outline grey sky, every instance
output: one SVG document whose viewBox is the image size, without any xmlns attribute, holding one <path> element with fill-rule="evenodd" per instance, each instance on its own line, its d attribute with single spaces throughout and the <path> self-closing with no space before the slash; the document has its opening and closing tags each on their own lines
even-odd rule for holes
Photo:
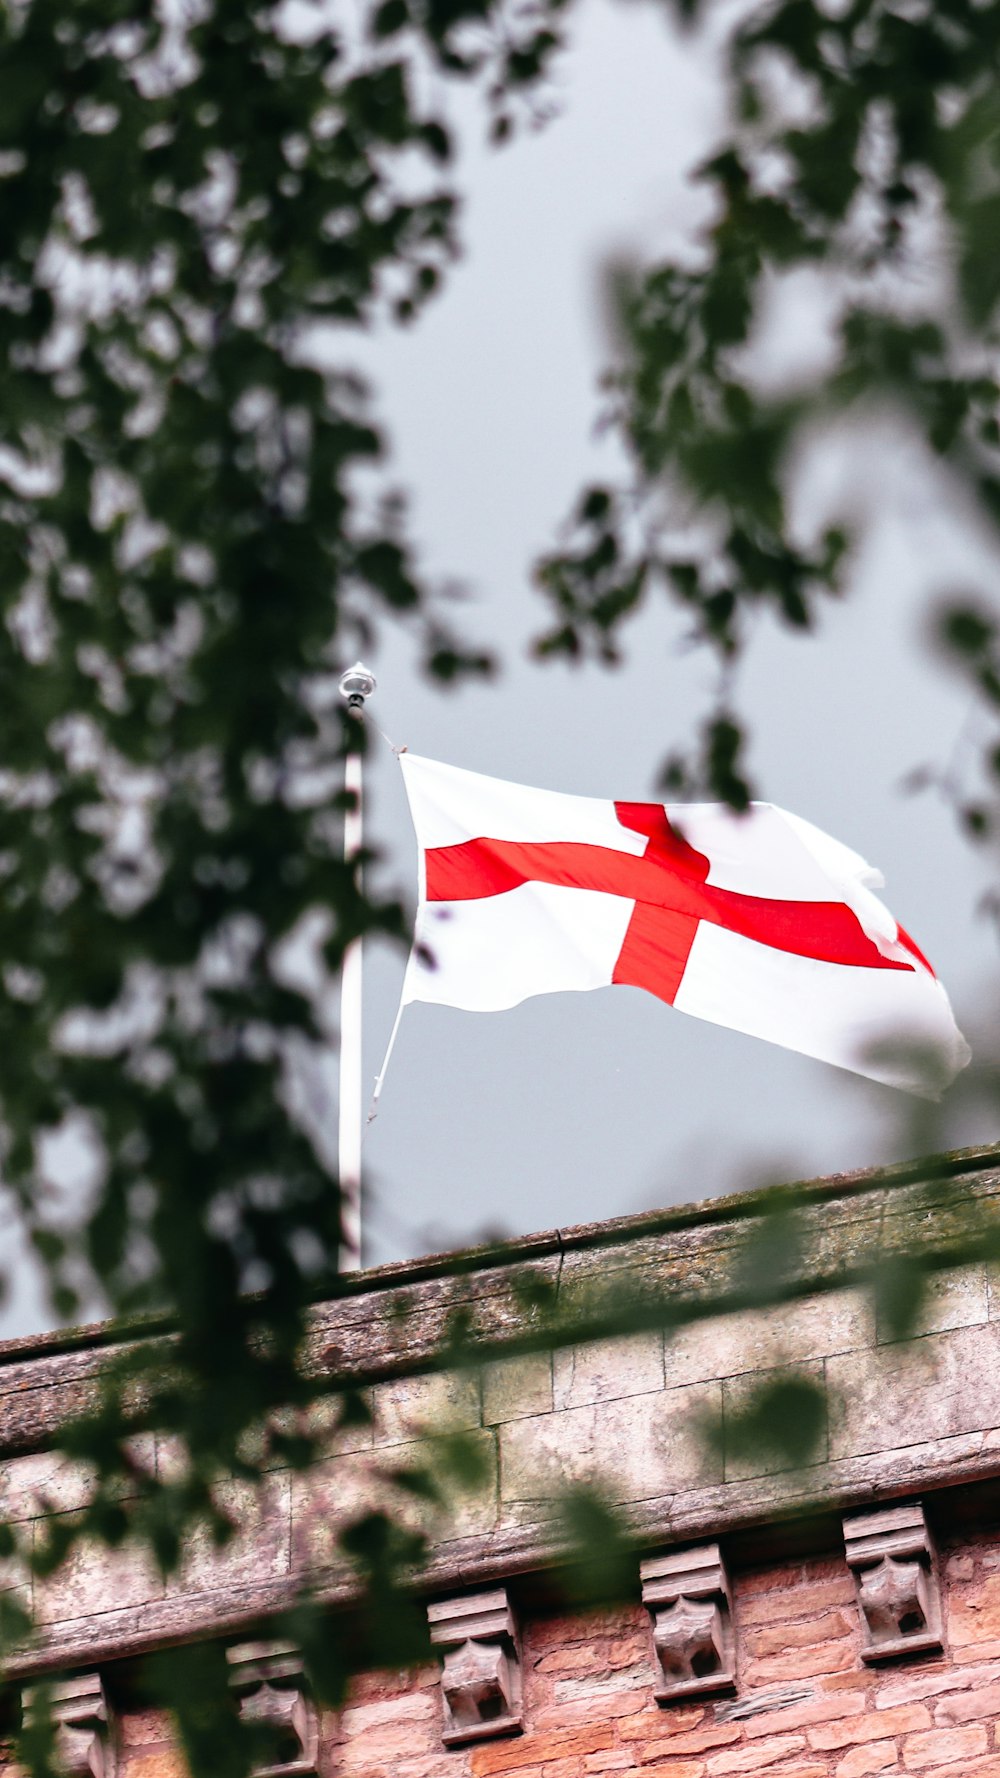
<svg viewBox="0 0 1000 1778">
<path fill-rule="evenodd" d="M 588 796 L 649 798 L 662 760 L 707 707 L 713 682 L 707 660 L 677 651 L 678 625 L 666 611 L 649 611 L 631 633 L 627 666 L 615 673 L 529 665 L 525 643 L 546 617 L 527 576 L 585 479 L 617 468 L 613 446 L 594 437 L 598 375 L 609 353 L 600 304 L 602 269 L 614 255 L 648 256 L 683 239 L 699 212 L 685 173 L 706 150 L 719 123 L 719 91 L 705 47 L 676 41 L 657 7 L 585 0 L 560 77 L 562 115 L 498 154 L 481 147 L 482 112 L 467 104 L 465 254 L 444 295 L 413 330 L 361 342 L 356 356 L 371 374 L 393 438 L 396 478 L 412 495 L 411 525 L 428 571 L 469 585 L 466 626 L 501 646 L 507 666 L 499 684 L 447 696 L 424 685 L 399 637 L 381 646 L 372 716 L 399 744 L 478 771 Z M 368 1261 L 405 1256 L 492 1230 L 526 1231 L 713 1195 L 765 1173 L 786 1177 L 862 1166 L 909 1151 L 916 1141 L 904 1098 L 782 1050 L 674 1013 L 648 995 L 622 988 L 535 1000 L 504 1014 L 476 1015 L 421 1005 L 408 1009 L 366 1150 Z M 956 513 L 900 429 L 888 420 L 804 454 L 797 483 L 803 516 L 845 501 L 870 525 L 852 600 L 827 612 L 818 645 L 768 628 L 747 664 L 742 701 L 755 729 L 752 761 L 762 792 L 855 846 L 887 875 L 886 901 L 932 958 L 975 1047 L 996 977 L 994 937 L 974 909 L 985 880 L 946 809 L 929 797 L 902 798 L 896 784 L 915 762 L 948 757 L 968 717 L 969 697 L 927 657 L 921 615 L 928 592 L 996 571 L 971 515 Z M 413 894 L 416 859 L 397 766 L 380 746 L 369 774 L 369 836 L 385 850 L 387 877 Z M 808 366 L 824 343 L 820 312 L 806 290 L 774 312 L 766 354 L 771 374 Z M 367 958 L 365 1076 L 373 1081 L 394 1015 L 404 958 L 379 948 Z M 31 1332 L 47 1319 L 9 1231 L 17 1287 L 0 1328 Z M 942 1133 L 954 1143 L 993 1134 L 958 1111 Z M 335 1106 L 325 1109 L 334 1142 Z"/>
<path fill-rule="evenodd" d="M 609 351 L 601 317 L 601 268 L 611 256 L 672 246 L 698 213 L 684 174 L 710 144 L 720 99 L 704 49 L 672 40 L 657 9 L 592 2 L 563 73 L 564 115 L 503 153 L 469 152 L 468 251 L 445 296 L 412 333 L 380 342 L 372 356 L 426 565 L 475 588 L 467 619 L 503 645 L 508 664 L 500 685 L 444 698 L 416 681 L 403 648 L 383 650 L 373 714 L 398 744 L 494 775 L 598 797 L 648 797 L 662 759 L 704 707 L 712 684 L 708 662 L 674 650 L 678 627 L 666 612 L 649 612 L 632 635 L 626 668 L 614 674 L 527 665 L 523 643 L 545 616 L 527 581 L 531 556 L 548 545 L 582 481 L 615 466 L 612 448 L 595 440 L 596 380 Z M 374 1201 L 368 1219 L 370 1259 L 414 1253 L 490 1226 L 525 1231 L 709 1195 L 771 1168 L 786 1176 L 866 1165 L 912 1147 L 907 1100 L 806 1059 L 678 1015 L 634 989 L 535 999 L 506 1014 L 476 1015 L 419 1005 L 407 1010 L 366 1155 Z M 995 961 L 990 927 L 973 913 L 983 880 L 948 811 L 930 797 L 901 797 L 897 780 L 917 761 L 948 756 L 968 713 L 968 695 L 930 660 L 924 644 L 923 596 L 991 565 L 970 516 L 956 514 L 900 428 L 885 420 L 803 457 L 800 506 L 846 501 L 870 526 L 852 601 L 827 613 L 819 646 L 769 629 L 749 662 L 743 702 L 755 725 L 754 763 L 763 792 L 856 846 L 886 873 L 888 903 L 928 951 L 962 1018 L 978 1005 Z M 412 894 L 414 850 L 395 765 L 383 755 L 372 774 L 372 829 Z M 767 350 L 771 370 L 806 366 L 822 346 L 820 316 L 807 291 L 774 318 Z M 373 1077 L 393 1014 L 402 961 L 379 955 L 368 967 L 366 1073 Z M 955 1142 L 982 1132 L 959 1114 L 944 1131 Z"/>
</svg>

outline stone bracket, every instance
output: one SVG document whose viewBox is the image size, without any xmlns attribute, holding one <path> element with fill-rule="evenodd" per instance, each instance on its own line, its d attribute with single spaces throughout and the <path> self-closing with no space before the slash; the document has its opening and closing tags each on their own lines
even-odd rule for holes
<svg viewBox="0 0 1000 1778">
<path fill-rule="evenodd" d="M 443 1652 L 442 1691 L 443 1720 L 442 1741 L 449 1747 L 520 1731 L 523 1725 L 521 1664 L 518 1632 L 505 1587 L 427 1605 L 431 1643 Z"/>
<path fill-rule="evenodd" d="M 920 1502 L 846 1515 L 843 1522 L 847 1560 L 854 1578 L 863 1631 L 862 1659 L 873 1662 L 899 1655 L 942 1648 L 942 1617 L 937 1556 Z"/>
<path fill-rule="evenodd" d="M 46 1686 L 55 1736 L 56 1761 L 69 1778 L 114 1778 L 117 1770 L 117 1751 L 104 1686 L 99 1673 L 92 1671 L 49 1682 Z M 37 1707 L 36 1700 L 42 1686 L 24 1689 L 22 1696 L 25 1723 L 30 1723 Z"/>
<path fill-rule="evenodd" d="M 319 1733 L 317 1709 L 306 1684 L 301 1654 L 293 1644 L 274 1641 L 240 1643 L 227 1649 L 231 1688 L 236 1699 L 240 1720 L 260 1730 L 270 1749 L 263 1762 L 253 1767 L 254 1778 L 317 1778 Z"/>
<path fill-rule="evenodd" d="M 661 1680 L 654 1693 L 658 1702 L 733 1689 L 735 1682 L 735 1655 L 730 1584 L 718 1544 L 708 1544 L 641 1561 L 642 1600 L 652 1616 L 654 1644 Z"/>
</svg>

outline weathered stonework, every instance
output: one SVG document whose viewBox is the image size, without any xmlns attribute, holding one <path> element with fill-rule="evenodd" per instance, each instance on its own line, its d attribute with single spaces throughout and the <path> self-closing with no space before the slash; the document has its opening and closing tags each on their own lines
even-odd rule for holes
<svg viewBox="0 0 1000 1778">
<path fill-rule="evenodd" d="M 253 1725 L 265 1743 L 264 1757 L 254 1768 L 254 1778 L 316 1778 L 318 1750 L 318 1715 L 307 1686 L 301 1655 L 291 1644 L 274 1642 L 249 1642 L 227 1648 L 231 1686 L 241 1721 Z"/>
<path fill-rule="evenodd" d="M 662 1702 L 729 1689 L 735 1684 L 735 1648 L 729 1579 L 717 1543 L 644 1560 L 640 1565 L 643 1602 L 652 1613 L 654 1646 L 662 1677 L 653 1695 Z"/>
<path fill-rule="evenodd" d="M 863 1658 L 872 1661 L 923 1650 L 938 1650 L 942 1644 L 940 1592 L 936 1554 L 920 1502 L 851 1514 L 843 1521 L 847 1561 L 854 1575 L 863 1627 Z"/>
<path fill-rule="evenodd" d="M 275 1467 L 258 1495 L 233 1482 L 227 1501 L 240 1530 L 224 1549 L 194 1538 L 179 1574 L 166 1582 L 131 1550 L 80 1550 L 48 1581 L 7 1565 L 0 1579 L 33 1606 L 42 1634 L 10 1667 L 26 1688 L 46 1674 L 69 1686 L 66 1763 L 80 1777 L 181 1778 L 166 1724 L 151 1711 L 117 1707 L 119 1664 L 182 1639 L 225 1642 L 234 1678 L 234 1706 L 275 1730 L 272 1778 L 578 1778 L 661 1769 L 665 1778 L 864 1778 L 879 1771 L 907 1778 L 1000 1778 L 1000 1288 L 984 1264 L 954 1264 L 935 1277 L 917 1325 L 904 1340 L 876 1316 L 866 1282 L 875 1252 L 920 1245 L 931 1222 L 938 1248 L 961 1239 L 970 1207 L 988 1224 L 1000 1216 L 1000 1153 L 985 1150 L 936 1163 L 817 1182 L 798 1193 L 806 1269 L 815 1287 L 775 1308 L 736 1306 L 739 1255 L 759 1224 L 755 1199 L 735 1199 L 513 1242 L 501 1257 L 445 1257 L 353 1276 L 340 1299 L 316 1306 L 306 1360 L 329 1394 L 311 1412 L 323 1449 L 306 1473 Z M 429 1537 L 429 1557 L 414 1583 L 424 1596 L 441 1662 L 414 1673 L 362 1676 L 339 1715 L 313 1707 L 295 1649 L 260 1640 L 306 1579 L 335 1607 L 350 1612 L 353 1584 L 337 1553 L 337 1532 L 353 1515 L 386 1503 Z M 47 1517 L 75 1511 L 87 1500 L 89 1477 L 50 1449 L 62 1422 L 94 1396 L 109 1345 L 106 1329 L 0 1347 L 0 1512 L 38 1539 Z M 594 1614 L 560 1607 L 554 1497 L 565 1483 L 595 1481 L 621 1511 L 634 1544 L 634 1572 L 626 1601 Z M 814 1379 L 827 1406 L 807 1467 L 733 1436 L 733 1421 L 761 1385 L 790 1376 Z M 437 1433 L 462 1429 L 478 1445 L 483 1485 L 435 1509 L 395 1486 L 392 1475 L 427 1459 Z M 452 1373 L 436 1369 L 435 1352 L 457 1307 L 467 1313 L 483 1362 Z M 525 1276 L 576 1328 L 545 1350 L 543 1312 L 526 1310 Z M 334 1403 L 342 1380 L 365 1392 L 371 1424 L 340 1429 Z M 672 1327 L 673 1306 L 715 1297 L 717 1313 Z M 165 1474 L 176 1458 L 167 1440 L 147 1440 L 139 1457 Z"/>
<path fill-rule="evenodd" d="M 515 1732 L 522 1727 L 522 1680 L 518 1632 L 505 1588 L 428 1605 L 431 1643 L 443 1653 L 442 1692 L 443 1716 L 442 1739 L 446 1746 L 456 1746 Z"/>
<path fill-rule="evenodd" d="M 104 1687 L 99 1673 L 91 1672 L 56 1681 L 48 1686 L 48 1706 L 54 1731 L 56 1759 L 68 1778 L 115 1778 L 117 1767 L 116 1747 Z M 36 1689 L 26 1688 L 23 1698 L 24 1719 L 28 1725 L 40 1707 Z"/>
</svg>

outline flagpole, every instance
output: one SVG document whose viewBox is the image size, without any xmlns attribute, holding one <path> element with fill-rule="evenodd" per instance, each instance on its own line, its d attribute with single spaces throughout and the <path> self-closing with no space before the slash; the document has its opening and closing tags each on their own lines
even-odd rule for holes
<svg viewBox="0 0 1000 1778">
<path fill-rule="evenodd" d="M 362 940 L 358 937 L 345 948 L 341 976 L 339 1076 L 339 1173 L 342 1237 L 339 1263 L 341 1272 L 361 1268 L 361 1159 L 363 1116 L 362 1093 Z M 363 841 L 363 756 L 360 744 L 349 746 L 345 761 L 344 786 L 349 803 L 344 816 L 344 857 L 347 867 L 357 864 Z M 340 680 L 339 690 L 356 722 L 363 722 L 365 701 L 376 688 L 375 676 L 359 661 Z"/>
</svg>

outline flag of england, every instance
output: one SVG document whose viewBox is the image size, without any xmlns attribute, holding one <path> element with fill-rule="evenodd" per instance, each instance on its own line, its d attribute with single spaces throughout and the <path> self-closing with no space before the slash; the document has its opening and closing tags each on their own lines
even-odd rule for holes
<svg viewBox="0 0 1000 1778">
<path fill-rule="evenodd" d="M 646 989 L 680 1011 L 771 1041 L 894 1086 L 936 1096 L 970 1058 L 945 993 L 926 958 L 871 890 L 883 880 L 859 855 L 808 822 L 771 804 L 754 803 L 746 816 L 714 804 L 670 805 L 596 800 L 512 784 L 406 753 L 400 758 L 419 847 L 420 887 L 415 942 L 404 982 L 403 1003 L 423 1000 L 479 1012 L 507 1009 L 534 995 L 624 984 Z"/>
</svg>

